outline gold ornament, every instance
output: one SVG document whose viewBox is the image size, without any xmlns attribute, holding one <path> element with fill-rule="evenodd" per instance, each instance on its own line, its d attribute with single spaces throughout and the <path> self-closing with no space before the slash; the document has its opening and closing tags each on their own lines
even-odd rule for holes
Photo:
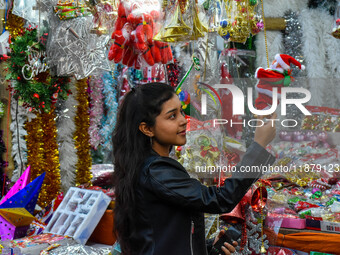
<svg viewBox="0 0 340 255">
<path fill-rule="evenodd" d="M 88 131 L 89 127 L 89 106 L 87 90 L 87 82 L 86 77 L 85 79 L 79 80 L 76 85 L 77 89 L 77 98 L 78 103 L 75 120 L 76 130 L 74 134 L 75 143 L 75 147 L 77 151 L 78 161 L 76 165 L 76 185 L 84 184 L 91 185 L 92 174 L 90 170 L 92 163 L 89 140 L 89 135 Z"/>
<path fill-rule="evenodd" d="M 10 12 L 6 23 L 5 29 L 8 30 L 12 38 L 16 38 L 18 36 L 22 34 L 24 23 L 24 19 L 15 15 Z"/>
<path fill-rule="evenodd" d="M 188 36 L 191 31 L 190 27 L 184 22 L 180 8 L 179 4 L 178 3 L 172 18 L 170 24 L 163 28 L 161 30 L 157 35 L 155 35 L 153 39 L 155 40 L 169 42 L 176 42 L 182 40 L 179 38 L 182 38 Z"/>
<path fill-rule="evenodd" d="M 230 36 L 229 38 L 224 37 L 225 39 L 229 39 L 229 41 L 241 43 L 245 43 L 250 34 L 254 34 L 256 31 L 260 32 L 253 28 L 254 20 L 256 16 L 256 12 L 255 9 L 257 5 L 257 2 L 252 4 L 249 3 L 249 0 L 240 0 L 236 1 L 224 0 L 224 5 L 226 10 L 227 16 L 226 22 L 227 20 L 226 30 L 229 32 Z M 256 27 L 256 22 L 255 25 Z"/>
<path fill-rule="evenodd" d="M 198 15 L 198 11 L 197 4 L 196 0 L 190 5 L 187 0 L 178 0 L 174 11 L 171 15 L 171 19 L 169 24 L 161 29 L 154 37 L 153 40 L 159 41 L 170 42 L 175 42 L 191 40 L 196 40 L 200 37 L 204 37 L 205 33 L 208 32 L 208 28 L 202 23 Z M 193 23 L 192 27 L 188 26 L 186 22 L 183 17 L 183 14 L 192 11 L 192 23 Z M 167 12 L 167 10 L 164 11 Z"/>
</svg>

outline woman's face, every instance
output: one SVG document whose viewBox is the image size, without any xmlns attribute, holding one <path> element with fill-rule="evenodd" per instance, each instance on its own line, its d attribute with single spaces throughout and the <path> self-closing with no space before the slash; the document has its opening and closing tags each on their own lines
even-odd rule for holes
<svg viewBox="0 0 340 255">
<path fill-rule="evenodd" d="M 151 129 L 153 133 L 152 140 L 152 147 L 156 152 L 162 156 L 169 156 L 170 147 L 174 145 L 180 146 L 186 144 L 186 129 L 187 121 L 184 116 L 181 103 L 177 95 L 174 94 L 174 96 L 163 104 L 161 113 L 156 117 L 155 124 Z"/>
</svg>

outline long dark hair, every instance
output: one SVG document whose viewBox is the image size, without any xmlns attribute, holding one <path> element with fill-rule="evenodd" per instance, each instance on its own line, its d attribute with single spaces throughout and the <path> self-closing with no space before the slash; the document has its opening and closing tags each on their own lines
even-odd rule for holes
<svg viewBox="0 0 340 255">
<path fill-rule="evenodd" d="M 155 119 L 161 112 L 163 103 L 172 98 L 175 94 L 173 88 L 167 84 L 159 83 L 151 83 L 145 85 L 139 86 L 131 90 L 125 97 L 119 110 L 117 122 L 113 137 L 114 174 L 113 183 L 115 191 L 116 201 L 115 200 L 114 219 L 115 233 L 119 242 L 124 255 L 130 254 L 130 248 L 133 244 L 129 242 L 130 238 L 134 233 L 134 225 L 136 202 L 135 191 L 142 165 L 144 161 L 151 151 L 151 145 L 150 138 L 142 133 L 139 129 L 140 122 L 145 122 L 149 127 L 153 127 L 155 123 Z"/>
</svg>

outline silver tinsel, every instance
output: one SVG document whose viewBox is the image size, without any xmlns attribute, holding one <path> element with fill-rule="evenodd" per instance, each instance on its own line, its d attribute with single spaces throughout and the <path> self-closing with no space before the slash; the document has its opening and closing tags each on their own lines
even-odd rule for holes
<svg viewBox="0 0 340 255">
<path fill-rule="evenodd" d="M 73 245 L 61 246 L 54 249 L 48 252 L 48 254 L 53 255 L 70 255 L 70 254 L 74 255 L 78 254 L 85 255 L 105 255 L 110 254 L 110 248 L 98 248 L 87 246 L 86 246 L 79 244 L 75 244 Z"/>
<path fill-rule="evenodd" d="M 298 13 L 297 13 L 290 10 L 285 13 L 284 17 L 286 21 L 286 28 L 284 34 L 283 42 L 285 50 L 285 53 L 293 57 L 298 60 L 301 64 L 305 64 L 302 47 L 303 47 L 302 41 L 301 39 L 303 35 L 301 25 L 298 18 Z M 297 79 L 291 83 L 290 87 L 306 87 L 306 71 L 299 70 L 299 69 L 294 67 L 292 70 L 292 76 Z M 292 119 L 296 120 L 300 124 L 303 117 L 302 112 L 294 105 L 287 105 L 287 115 L 282 117 L 285 119 Z M 290 93 L 288 98 L 299 98 L 305 96 L 297 93 Z"/>
<path fill-rule="evenodd" d="M 290 10 L 289 11 L 285 13 L 284 17 L 286 21 L 286 28 L 284 34 L 284 46 L 286 54 L 287 54 L 293 57 L 298 60 L 301 64 L 305 64 L 304 62 L 304 58 L 302 48 L 303 47 L 301 39 L 303 35 L 300 22 L 299 23 L 298 15 L 297 13 Z M 293 78 L 294 77 L 299 77 L 306 76 L 306 73 L 300 71 L 296 68 L 295 67 L 292 71 Z"/>
</svg>

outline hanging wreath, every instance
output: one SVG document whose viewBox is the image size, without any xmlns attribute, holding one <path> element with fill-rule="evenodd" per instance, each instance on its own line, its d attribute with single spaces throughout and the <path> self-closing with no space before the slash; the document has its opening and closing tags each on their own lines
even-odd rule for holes
<svg viewBox="0 0 340 255">
<path fill-rule="evenodd" d="M 24 106 L 42 112 L 49 112 L 56 102 L 58 98 L 67 99 L 67 97 L 70 92 L 68 83 L 70 78 L 64 77 L 52 77 L 49 73 L 48 67 L 45 61 L 45 45 L 41 42 L 46 42 L 47 32 L 37 41 L 37 30 L 30 28 L 24 30 L 22 34 L 13 39 L 10 46 L 11 52 L 8 59 L 8 73 L 6 77 L 7 80 L 15 81 L 14 86 L 9 88 L 10 90 L 14 90 L 14 96 L 21 99 L 24 102 Z"/>
</svg>

